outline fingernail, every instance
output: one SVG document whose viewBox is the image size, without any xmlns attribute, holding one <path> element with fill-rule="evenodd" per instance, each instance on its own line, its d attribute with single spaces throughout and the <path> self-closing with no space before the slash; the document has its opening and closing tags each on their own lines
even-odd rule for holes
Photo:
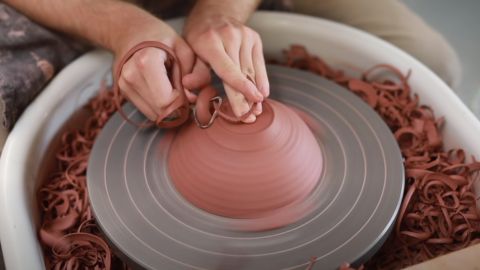
<svg viewBox="0 0 480 270">
<path fill-rule="evenodd" d="M 246 123 L 254 123 L 256 120 L 256 116 L 253 114 L 249 115 L 244 121 Z"/>
<path fill-rule="evenodd" d="M 253 106 L 255 106 L 254 110 L 254 114 L 257 116 L 261 114 L 262 112 L 262 103 L 257 103 Z"/>
<path fill-rule="evenodd" d="M 257 91 L 256 94 L 255 94 L 258 99 L 260 99 L 260 101 L 263 101 L 264 97 L 261 93 Z"/>
<path fill-rule="evenodd" d="M 261 86 L 261 93 L 265 94 L 264 95 L 264 97 L 268 97 L 270 92 L 268 84 L 266 85 L 268 86 Z"/>
</svg>

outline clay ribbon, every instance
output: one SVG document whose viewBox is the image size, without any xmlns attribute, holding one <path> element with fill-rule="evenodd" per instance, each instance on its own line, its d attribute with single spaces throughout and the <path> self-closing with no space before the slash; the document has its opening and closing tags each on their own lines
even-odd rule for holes
<svg viewBox="0 0 480 270">
<path fill-rule="evenodd" d="M 123 56 L 114 69 L 114 80 L 113 91 L 115 104 L 119 113 L 130 123 L 142 128 L 157 126 L 163 128 L 170 128 L 179 126 L 187 121 L 190 113 L 190 105 L 188 102 L 182 82 L 181 64 L 174 52 L 171 48 L 163 43 L 156 41 L 143 41 L 133 47 Z M 123 111 L 121 104 L 124 99 L 118 83 L 122 70 L 124 64 L 138 51 L 148 47 L 152 47 L 160 49 L 166 52 L 168 58 L 165 65 L 170 75 L 173 91 L 178 91 L 178 96 L 171 104 L 167 105 L 163 113 L 157 116 L 156 122 L 150 122 L 136 123 L 129 119 Z M 243 122 L 253 111 L 253 105 L 251 105 L 250 110 L 240 117 L 233 116 L 224 112 L 223 107 L 229 103 L 224 102 L 222 98 L 217 96 L 216 90 L 212 86 L 208 86 L 200 91 L 196 104 L 196 108 L 193 109 L 194 115 L 194 119 L 199 127 L 204 128 L 209 127 L 213 122 L 217 116 L 219 116 L 230 122 L 235 123 Z M 246 75 L 248 79 L 254 82 L 249 75 Z M 213 101 L 213 112 L 211 112 L 211 107 Z"/>
<path fill-rule="evenodd" d="M 432 109 L 427 106 L 419 104 L 419 98 L 416 94 L 412 95 L 408 80 L 410 72 L 405 75 L 395 67 L 385 64 L 377 65 L 361 73 L 360 78 L 349 77 L 342 71 L 331 68 L 321 58 L 310 55 L 303 46 L 293 46 L 285 52 L 286 61 L 281 64 L 291 67 L 310 71 L 333 81 L 349 89 L 360 97 L 376 111 L 390 128 L 400 147 L 404 160 L 406 189 L 398 217 L 394 233 L 376 256 L 367 264 L 367 268 L 382 269 L 397 269 L 409 266 L 480 242 L 480 216 L 476 206 L 477 198 L 473 189 L 473 183 L 479 179 L 480 163 L 473 158 L 471 162 L 467 162 L 464 150 L 460 149 L 443 150 L 443 138 L 440 133 L 443 123 L 443 118 L 435 118 Z M 340 269 L 351 269 L 346 266 Z"/>
<path fill-rule="evenodd" d="M 56 168 L 51 176 L 41 186 L 38 192 L 38 196 L 41 216 L 41 223 L 39 233 L 39 237 L 44 249 L 44 257 L 47 269 L 120 269 L 112 262 L 119 262 L 113 255 L 110 248 L 100 233 L 93 216 L 88 197 L 86 182 L 86 172 L 89 156 L 95 139 L 101 129 L 116 110 L 112 91 L 102 90 L 99 95 L 88 104 L 88 108 L 91 113 L 84 126 L 77 129 L 67 131 L 62 134 L 59 146 L 55 156 L 55 161 Z"/>
</svg>

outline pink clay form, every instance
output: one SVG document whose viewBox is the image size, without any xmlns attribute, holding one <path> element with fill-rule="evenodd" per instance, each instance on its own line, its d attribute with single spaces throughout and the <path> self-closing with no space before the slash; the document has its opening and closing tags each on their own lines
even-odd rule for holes
<svg viewBox="0 0 480 270">
<path fill-rule="evenodd" d="M 307 125 L 298 114 L 288 107 L 276 101 L 268 100 L 263 103 L 264 111 L 253 124 L 243 124 L 233 123 L 220 117 L 216 119 L 212 126 L 206 129 L 201 129 L 192 121 L 182 126 L 176 135 L 170 148 L 168 164 L 170 176 L 177 190 L 184 198 L 197 207 L 215 215 L 231 218 L 252 219 L 261 219 L 280 212 L 284 209 L 295 208 L 295 204 L 300 204 L 307 198 L 318 183 L 323 165 L 322 155 L 317 140 Z M 275 219 L 283 225 L 293 222 L 303 215 L 287 214 L 284 219 L 288 217 L 289 221 L 282 220 L 282 217 Z M 225 106 L 228 110 L 227 114 L 231 114 L 229 106 Z M 279 223 L 271 227 L 279 227 Z"/>
</svg>

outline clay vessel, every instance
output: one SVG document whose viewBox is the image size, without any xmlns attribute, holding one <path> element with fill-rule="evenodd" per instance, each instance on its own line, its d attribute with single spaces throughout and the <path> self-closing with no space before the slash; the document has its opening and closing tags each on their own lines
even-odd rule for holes
<svg viewBox="0 0 480 270">
<path fill-rule="evenodd" d="M 168 170 L 175 187 L 185 199 L 197 207 L 212 214 L 230 218 L 261 218 L 304 200 L 309 196 L 318 183 L 322 170 L 323 161 L 319 144 L 308 126 L 296 112 L 285 105 L 273 100 L 264 101 L 264 111 L 253 124 L 236 124 L 218 117 L 210 128 L 200 129 L 192 122 L 181 127 L 175 137 L 169 151 Z"/>
</svg>

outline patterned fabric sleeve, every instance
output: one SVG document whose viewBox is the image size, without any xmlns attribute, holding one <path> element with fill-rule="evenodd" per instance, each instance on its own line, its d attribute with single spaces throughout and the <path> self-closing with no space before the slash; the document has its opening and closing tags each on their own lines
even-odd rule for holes
<svg viewBox="0 0 480 270">
<path fill-rule="evenodd" d="M 46 84 L 60 69 L 89 48 L 85 45 L 40 26 L 5 4 L 0 2 L 0 105 L 3 109 L 0 113 L 3 129 L 10 130 L 25 108 L 30 103 Z"/>
</svg>

